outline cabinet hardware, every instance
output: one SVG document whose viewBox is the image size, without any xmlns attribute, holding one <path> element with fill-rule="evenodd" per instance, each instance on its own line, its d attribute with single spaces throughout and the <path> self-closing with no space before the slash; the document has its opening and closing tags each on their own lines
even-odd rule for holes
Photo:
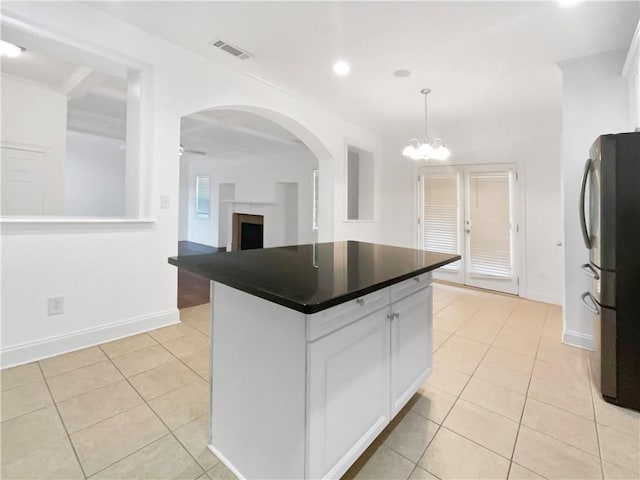
<svg viewBox="0 0 640 480">
<path fill-rule="evenodd" d="M 355 301 L 361 306 L 363 306 L 365 302 L 364 299 L 360 298 L 359 298 Z"/>
</svg>

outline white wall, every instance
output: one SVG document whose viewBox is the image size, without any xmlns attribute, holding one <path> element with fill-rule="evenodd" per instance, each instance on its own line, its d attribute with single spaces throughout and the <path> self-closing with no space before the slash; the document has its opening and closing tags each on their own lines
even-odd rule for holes
<svg viewBox="0 0 640 480">
<path fill-rule="evenodd" d="M 1 125 L 0 142 L 8 146 L 45 148 L 47 152 L 44 176 L 45 180 L 44 187 L 45 214 L 54 215 L 62 215 L 64 210 L 65 166 L 67 106 L 67 97 L 59 93 L 33 82 L 22 81 L 2 74 L 1 85 Z"/>
<path fill-rule="evenodd" d="M 583 242 L 579 221 L 578 206 L 582 175 L 590 147 L 600 134 L 626 132 L 629 127 L 629 112 L 628 87 L 621 74 L 626 52 L 620 51 L 571 60 L 560 64 L 563 76 L 563 137 L 562 168 L 564 203 L 565 255 L 565 266 L 566 282 L 564 308 L 564 342 L 588 348 L 593 348 L 593 327 L 592 314 L 581 305 L 580 294 L 591 290 L 591 279 L 580 271 L 580 266 L 590 259 Z"/>
<path fill-rule="evenodd" d="M 485 116 L 454 125 L 440 127 L 446 144 L 453 154 L 448 162 L 428 162 L 437 165 L 460 164 L 517 163 L 521 178 L 519 185 L 522 195 L 520 218 L 520 295 L 526 298 L 560 304 L 562 300 L 563 277 L 562 248 L 555 245 L 562 240 L 561 182 L 560 177 L 561 116 L 560 106 L 561 82 L 559 72 L 557 91 L 550 91 L 549 95 L 557 97 L 558 109 L 545 112 L 523 112 L 518 118 L 497 117 L 494 112 L 487 112 Z M 383 242 L 410 247 L 418 246 L 416 231 L 418 214 L 417 195 L 417 179 L 419 166 L 427 164 L 402 157 L 401 152 L 409 140 L 408 136 L 397 135 L 385 140 L 383 171 Z"/>
<path fill-rule="evenodd" d="M 122 147 L 124 142 L 120 140 L 72 131 L 67 131 L 67 140 L 65 174 L 65 214 L 75 216 L 124 216 L 125 155 L 125 151 Z"/>
<path fill-rule="evenodd" d="M 320 179 L 320 241 L 351 238 L 379 241 L 379 223 L 345 225 L 342 221 L 344 209 L 343 187 L 347 138 L 369 148 L 379 159 L 381 146 L 380 138 L 361 128 L 333 116 L 322 109 L 258 80 L 224 68 L 78 2 L 68 3 L 2 2 L 3 18 L 16 18 L 90 45 L 101 54 L 111 53 L 138 60 L 150 66 L 153 72 L 152 85 L 152 122 L 143 132 L 142 144 L 149 155 L 140 172 L 151 196 L 147 200 L 153 222 L 39 223 L 2 225 L 2 320 L 1 361 L 3 366 L 21 363 L 177 321 L 176 297 L 177 271 L 165 259 L 177 253 L 180 120 L 184 115 L 214 107 L 237 108 L 260 114 L 279 123 L 303 140 L 319 160 Z M 46 316 L 47 296 L 65 296 L 65 314 L 53 317 Z M 169 195 L 171 208 L 160 209 L 160 195 Z"/>
<path fill-rule="evenodd" d="M 640 129 L 640 21 L 639 21 L 627 55 L 623 69 L 623 76 L 627 79 L 629 99 L 629 131 Z"/>
<path fill-rule="evenodd" d="M 185 241 L 189 240 L 188 230 L 189 226 L 188 210 L 189 208 L 189 161 L 183 161 L 181 156 L 180 160 L 179 173 L 179 187 L 178 210 L 179 214 L 178 241 Z"/>
<path fill-rule="evenodd" d="M 226 247 L 228 237 L 224 234 L 219 238 L 220 229 L 226 229 L 225 219 L 220 220 L 220 210 L 225 208 L 224 202 L 220 202 L 220 184 L 234 184 L 234 201 L 253 202 L 277 202 L 277 188 L 280 183 L 297 183 L 298 207 L 297 233 L 289 233 L 289 239 L 296 235 L 298 244 L 314 242 L 315 238 L 311 232 L 312 171 L 316 169 L 317 161 L 310 152 L 302 150 L 295 153 L 265 154 L 244 155 L 231 158 L 213 158 L 185 153 L 181 158 L 181 162 L 189 165 L 184 171 L 187 179 L 181 178 L 180 185 L 188 190 L 188 199 L 180 213 L 181 218 L 187 218 L 188 228 L 187 238 L 191 241 L 217 247 Z M 211 201 L 209 218 L 203 218 L 195 215 L 195 178 L 200 175 L 209 176 L 211 184 Z M 265 224 L 265 230 L 270 228 Z"/>
</svg>

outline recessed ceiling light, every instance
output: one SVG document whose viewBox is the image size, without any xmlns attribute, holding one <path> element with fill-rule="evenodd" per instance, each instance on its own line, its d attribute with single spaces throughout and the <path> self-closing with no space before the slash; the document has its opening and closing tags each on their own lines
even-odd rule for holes
<svg viewBox="0 0 640 480">
<path fill-rule="evenodd" d="M 412 73 L 411 71 L 403 69 L 402 69 L 394 71 L 394 75 L 397 77 L 402 78 L 410 76 Z"/>
<path fill-rule="evenodd" d="M 333 70 L 336 75 L 341 76 L 346 76 L 350 71 L 350 66 L 347 62 L 340 60 L 342 61 L 337 61 L 333 66 Z"/>
<path fill-rule="evenodd" d="M 20 55 L 25 49 L 24 48 L 9 42 L 0 39 L 0 56 L 12 57 L 16 57 Z"/>
</svg>

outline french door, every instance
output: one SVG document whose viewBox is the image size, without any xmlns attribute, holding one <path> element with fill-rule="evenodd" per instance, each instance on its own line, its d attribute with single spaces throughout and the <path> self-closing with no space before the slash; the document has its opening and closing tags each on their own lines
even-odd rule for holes
<svg viewBox="0 0 640 480">
<path fill-rule="evenodd" d="M 459 253 L 463 259 L 434 271 L 434 278 L 457 283 L 518 295 L 518 263 L 517 182 L 516 166 L 511 164 L 490 165 L 426 167 L 420 168 L 420 195 L 419 242 L 421 249 L 449 253 Z"/>
</svg>

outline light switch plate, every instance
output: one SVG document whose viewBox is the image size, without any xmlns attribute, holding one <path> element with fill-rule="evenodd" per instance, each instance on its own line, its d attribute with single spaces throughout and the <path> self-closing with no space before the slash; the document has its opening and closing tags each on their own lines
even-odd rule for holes
<svg viewBox="0 0 640 480">
<path fill-rule="evenodd" d="M 170 196 L 166 195 L 161 195 L 160 198 L 160 208 L 163 209 L 170 209 Z"/>
</svg>

